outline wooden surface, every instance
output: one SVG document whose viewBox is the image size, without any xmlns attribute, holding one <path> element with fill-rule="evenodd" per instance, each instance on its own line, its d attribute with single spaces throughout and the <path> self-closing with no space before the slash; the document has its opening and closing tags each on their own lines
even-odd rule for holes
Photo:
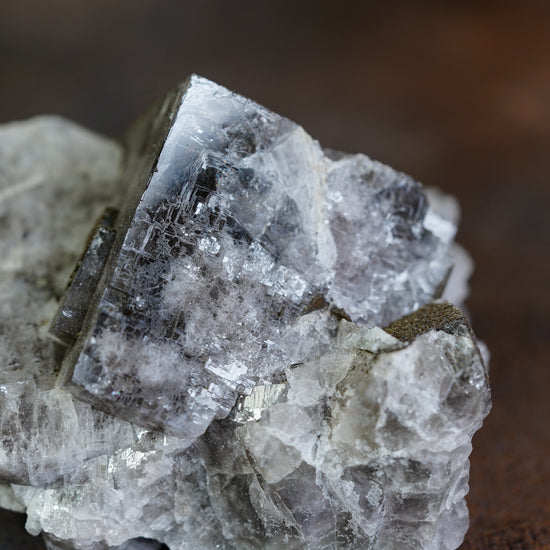
<svg viewBox="0 0 550 550">
<path fill-rule="evenodd" d="M 550 549 L 550 194 L 550 9 L 545 2 L 324 2 L 197 1 L 97 0 L 93 2 L 4 0 L 0 5 L 0 122 L 44 112 L 58 112 L 106 134 L 117 135 L 138 111 L 191 71 L 209 77 L 301 123 L 323 145 L 350 151 L 361 151 L 458 196 L 464 211 L 459 239 L 472 253 L 477 265 L 468 306 L 476 333 L 490 346 L 494 409 L 473 442 L 470 496 L 471 525 L 463 550 Z M 0 516 L 0 550 L 23 549 L 25 543 L 8 539 L 22 535 L 22 520 L 8 513 Z"/>
</svg>

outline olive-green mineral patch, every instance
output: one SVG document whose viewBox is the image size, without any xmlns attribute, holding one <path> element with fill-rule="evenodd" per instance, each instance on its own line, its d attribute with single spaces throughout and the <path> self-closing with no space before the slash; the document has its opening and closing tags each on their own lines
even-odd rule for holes
<svg viewBox="0 0 550 550">
<path fill-rule="evenodd" d="M 418 336 L 432 330 L 441 330 L 451 334 L 455 334 L 460 326 L 468 326 L 467 321 L 461 309 L 449 303 L 433 303 L 427 305 L 408 315 L 403 317 L 383 329 L 396 338 L 404 342 L 409 342 L 413 340 Z"/>
</svg>

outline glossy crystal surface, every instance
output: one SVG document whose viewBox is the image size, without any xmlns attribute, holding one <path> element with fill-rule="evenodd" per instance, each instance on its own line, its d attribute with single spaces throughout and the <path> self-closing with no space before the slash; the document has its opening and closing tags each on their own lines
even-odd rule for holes
<svg viewBox="0 0 550 550">
<path fill-rule="evenodd" d="M 98 303 L 67 362 L 67 383 L 84 398 L 134 422 L 180 436 L 195 437 L 203 433 L 213 419 L 227 417 L 239 393 L 248 393 L 258 384 L 273 383 L 287 365 L 305 360 L 310 352 L 304 332 L 314 335 L 316 352 L 332 343 L 336 320 L 333 311 L 359 324 L 384 325 L 437 297 L 451 267 L 449 244 L 456 228 L 432 209 L 417 182 L 362 155 L 326 155 L 317 143 L 296 124 L 203 78 L 193 76 L 182 88 L 171 113 L 172 124 L 153 168 L 143 182 L 137 207 L 118 225 L 119 242 L 111 259 L 111 267 L 98 291 Z"/>
</svg>

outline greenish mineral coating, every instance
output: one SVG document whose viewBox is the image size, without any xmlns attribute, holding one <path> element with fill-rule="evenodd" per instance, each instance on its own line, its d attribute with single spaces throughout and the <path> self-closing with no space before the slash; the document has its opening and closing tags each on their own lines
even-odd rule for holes
<svg viewBox="0 0 550 550">
<path fill-rule="evenodd" d="M 446 303 L 433 303 L 425 306 L 410 314 L 403 317 L 383 329 L 396 338 L 404 342 L 410 342 L 420 335 L 433 330 L 441 330 L 450 334 L 454 334 L 460 326 L 469 325 L 461 309 L 454 305 Z"/>
</svg>

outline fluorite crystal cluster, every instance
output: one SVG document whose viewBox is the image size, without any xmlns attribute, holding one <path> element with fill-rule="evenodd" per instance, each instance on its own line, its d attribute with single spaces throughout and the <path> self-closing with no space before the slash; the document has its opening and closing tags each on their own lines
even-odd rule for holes
<svg viewBox="0 0 550 550">
<path fill-rule="evenodd" d="M 85 550 L 194 549 L 455 549 L 467 530 L 468 457 L 473 433 L 479 428 L 490 406 L 486 367 L 470 327 L 459 308 L 449 303 L 466 297 L 469 257 L 453 242 L 458 216 L 454 199 L 423 188 L 412 179 L 366 157 L 324 150 L 300 126 L 203 78 L 193 76 L 133 127 L 124 155 L 118 145 L 53 117 L 6 125 L 0 129 L 0 369 L 0 506 L 27 512 L 29 533 L 43 533 L 48 548 Z"/>
</svg>

